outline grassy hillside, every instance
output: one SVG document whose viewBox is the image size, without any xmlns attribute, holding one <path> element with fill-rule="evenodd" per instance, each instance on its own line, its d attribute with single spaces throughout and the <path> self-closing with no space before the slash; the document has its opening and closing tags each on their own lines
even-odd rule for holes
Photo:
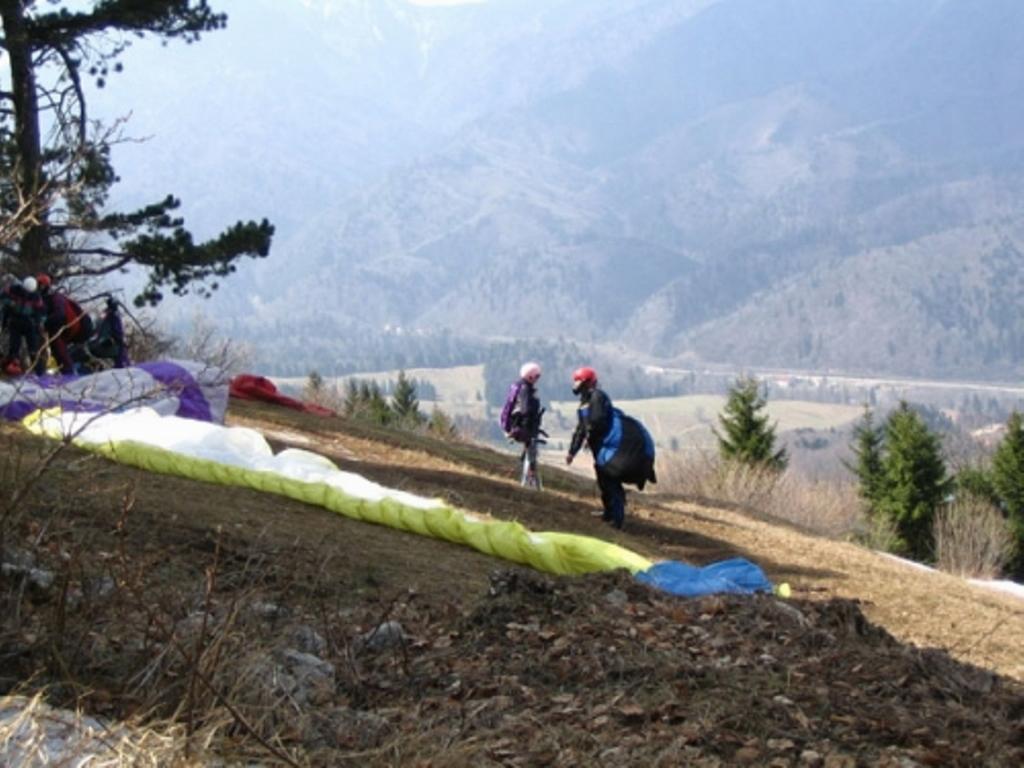
<svg viewBox="0 0 1024 768">
<path fill-rule="evenodd" d="M 615 405 L 643 422 L 650 430 L 657 444 L 664 449 L 674 445 L 681 449 L 714 447 L 712 428 L 719 428 L 718 416 L 723 410 L 727 397 L 715 395 L 691 395 L 685 396 L 636 400 L 616 400 Z M 862 415 L 863 407 L 799 401 L 771 401 L 766 410 L 771 420 L 777 424 L 777 436 L 785 443 L 786 433 L 798 430 L 826 430 L 845 427 Z M 576 403 L 571 401 L 556 401 L 548 405 L 549 412 L 558 420 L 549 423 L 568 424 L 570 433 L 575 424 Z M 568 436 L 563 430 L 557 429 L 551 432 L 560 438 Z"/>
<path fill-rule="evenodd" d="M 625 532 L 612 532 L 588 513 L 597 505 L 592 480 L 547 468 L 545 493 L 527 492 L 516 485 L 514 461 L 493 450 L 232 400 L 228 423 L 262 430 L 275 448 L 300 447 L 328 455 L 340 468 L 413 493 L 441 497 L 475 514 L 518 520 L 532 529 L 570 531 L 607 539 L 650 556 L 701 564 L 741 555 L 761 564 L 773 581 L 791 583 L 794 598 L 748 597 L 670 598 L 617 573 L 580 578 L 548 578 L 442 542 L 355 522 L 284 498 L 142 472 L 70 448 L 47 458 L 50 447 L 13 426 L 0 426 L 4 485 L 29 491 L 3 518 L 3 544 L 55 576 L 53 587 L 33 586 L 22 571 L 0 574 L 2 692 L 46 690 L 51 701 L 116 719 L 144 717 L 199 755 L 212 750 L 231 759 L 270 765 L 591 765 L 613 759 L 621 765 L 817 764 L 1017 764 L 1023 756 L 1019 718 L 1024 704 L 1024 613 L 1018 600 L 942 574 L 922 571 L 858 547 L 807 535 L 729 510 L 661 494 L 632 494 Z M 390 621 L 401 625 L 400 635 L 373 634 Z"/>
<path fill-rule="evenodd" d="M 647 425 L 660 448 L 674 450 L 703 449 L 715 446 L 712 428 L 718 426 L 718 416 L 727 399 L 719 395 L 684 395 L 686 396 L 615 400 L 615 404 Z M 421 382 L 428 382 L 436 392 L 436 399 L 421 398 L 421 409 L 428 413 L 435 405 L 453 416 L 463 416 L 482 421 L 497 420 L 497 409 L 489 406 L 480 396 L 484 391 L 484 365 L 444 368 L 411 368 L 405 371 L 407 376 Z M 770 417 L 777 425 L 777 434 L 785 443 L 788 434 L 802 430 L 825 431 L 847 427 L 862 415 L 864 407 L 797 400 L 774 400 L 769 402 L 767 410 Z M 549 450 L 553 451 L 561 443 L 567 442 L 575 426 L 575 401 L 548 400 L 549 392 L 562 392 L 561 382 L 542 378 L 539 392 L 547 411 L 544 424 L 551 437 Z M 395 381 L 398 370 L 359 373 L 351 378 L 384 382 Z M 277 378 L 278 385 L 300 392 L 306 380 L 295 378 Z M 326 379 L 325 384 L 343 394 L 348 377 Z"/>
</svg>

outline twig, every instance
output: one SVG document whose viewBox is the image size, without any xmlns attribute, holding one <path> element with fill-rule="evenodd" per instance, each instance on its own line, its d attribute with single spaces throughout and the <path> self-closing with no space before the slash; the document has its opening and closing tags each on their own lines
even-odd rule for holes
<svg viewBox="0 0 1024 768">
<path fill-rule="evenodd" d="M 983 642 L 988 639 L 1006 622 L 1008 617 L 1004 615 L 998 619 L 988 631 L 981 634 L 969 645 L 961 650 L 958 650 L 956 645 L 950 647 L 949 652 L 952 653 L 955 651 L 962 654 L 966 654 L 970 652 Z"/>
<path fill-rule="evenodd" d="M 195 715 L 196 681 L 202 656 L 212 610 L 212 596 L 215 588 L 216 576 L 220 558 L 223 531 L 218 525 L 213 563 L 207 567 L 204 592 L 204 602 L 201 626 L 196 638 L 192 656 L 193 660 L 186 702 L 186 731 L 188 738 L 186 742 L 186 756 L 190 749 L 192 737 L 195 731 Z"/>
</svg>

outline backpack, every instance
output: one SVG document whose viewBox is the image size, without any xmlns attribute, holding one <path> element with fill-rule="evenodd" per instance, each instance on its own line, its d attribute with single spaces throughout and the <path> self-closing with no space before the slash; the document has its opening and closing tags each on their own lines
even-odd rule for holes
<svg viewBox="0 0 1024 768">
<path fill-rule="evenodd" d="M 79 303 L 70 297 L 65 296 L 65 322 L 67 337 L 73 342 L 84 342 L 92 335 L 94 328 L 92 319 Z"/>
<path fill-rule="evenodd" d="M 510 385 L 499 418 L 499 424 L 502 430 L 506 434 L 510 434 L 514 437 L 521 420 L 514 417 L 522 415 L 515 411 L 515 410 L 522 386 L 524 386 L 523 380 L 519 379 Z"/>
<path fill-rule="evenodd" d="M 657 483 L 654 467 L 655 457 L 655 443 L 647 428 L 638 420 L 623 413 L 617 408 L 613 408 L 610 427 L 595 458 L 595 463 L 609 476 L 622 482 L 636 484 L 641 491 L 647 482 Z"/>
</svg>

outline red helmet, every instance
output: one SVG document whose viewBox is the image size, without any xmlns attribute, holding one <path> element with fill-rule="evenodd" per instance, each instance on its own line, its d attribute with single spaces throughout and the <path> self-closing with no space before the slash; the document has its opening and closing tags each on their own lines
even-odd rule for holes
<svg viewBox="0 0 1024 768">
<path fill-rule="evenodd" d="M 49 275 L 41 272 L 36 277 L 37 284 L 39 289 L 46 289 L 50 287 L 52 283 L 51 279 Z"/>
<path fill-rule="evenodd" d="M 596 387 L 597 383 L 597 373 L 593 368 L 585 366 L 575 370 L 573 374 L 573 384 L 572 391 L 578 394 L 583 388 L 590 389 Z"/>
</svg>

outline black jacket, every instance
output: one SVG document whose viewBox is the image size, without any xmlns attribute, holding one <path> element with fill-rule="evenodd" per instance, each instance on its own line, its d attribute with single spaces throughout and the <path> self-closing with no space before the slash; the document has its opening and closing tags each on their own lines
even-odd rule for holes
<svg viewBox="0 0 1024 768">
<path fill-rule="evenodd" d="M 599 388 L 582 391 L 580 395 L 580 404 L 577 410 L 578 422 L 570 443 L 569 454 L 575 456 L 581 448 L 585 440 L 595 458 L 611 424 L 612 414 L 612 403 L 609 397 Z"/>
</svg>

